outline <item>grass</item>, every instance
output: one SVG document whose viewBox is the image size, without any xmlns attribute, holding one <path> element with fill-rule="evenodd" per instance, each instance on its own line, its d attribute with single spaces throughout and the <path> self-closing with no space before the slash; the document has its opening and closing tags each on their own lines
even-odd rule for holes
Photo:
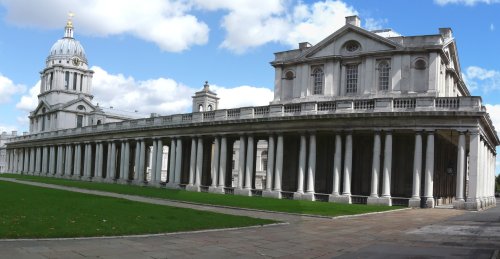
<svg viewBox="0 0 500 259">
<path fill-rule="evenodd" d="M 0 181 L 0 238 L 37 238 L 70 237 L 101 236 L 175 232 L 208 229 L 250 226 L 273 223 L 274 221 L 237 216 L 165 206 L 136 202 L 126 200 L 32 186 L 8 182 Z"/>
<path fill-rule="evenodd" d="M 399 209 L 400 207 L 381 206 L 371 205 L 347 204 L 291 200 L 283 200 L 270 198 L 254 197 L 249 197 L 233 195 L 225 195 L 208 193 L 190 192 L 182 190 L 163 189 L 151 187 L 145 187 L 115 184 L 89 182 L 47 177 L 20 175 L 18 174 L 2 174 L 0 176 L 60 185 L 67 186 L 125 194 L 159 198 L 172 200 L 193 202 L 207 204 L 228 206 L 282 212 L 328 216 L 332 216 L 351 215 L 364 213 L 385 211 Z"/>
</svg>

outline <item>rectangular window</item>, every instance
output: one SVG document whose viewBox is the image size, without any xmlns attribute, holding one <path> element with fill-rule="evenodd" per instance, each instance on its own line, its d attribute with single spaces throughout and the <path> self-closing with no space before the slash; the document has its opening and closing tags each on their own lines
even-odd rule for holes
<svg viewBox="0 0 500 259">
<path fill-rule="evenodd" d="M 65 73 L 65 82 L 64 86 L 65 84 L 65 89 L 68 89 L 69 87 L 69 73 L 67 70 Z"/>
<path fill-rule="evenodd" d="M 77 83 L 77 74 L 78 73 L 74 72 L 73 77 L 73 85 L 75 86 Z"/>
<path fill-rule="evenodd" d="M 53 72 L 50 73 L 49 86 L 50 91 L 52 89 L 53 81 Z"/>
<path fill-rule="evenodd" d="M 385 61 L 381 61 L 378 66 L 378 73 L 379 89 L 382 91 L 387 91 L 389 88 L 389 75 L 390 67 L 389 62 L 384 60 Z"/>
<path fill-rule="evenodd" d="M 263 159 L 262 161 L 263 167 L 263 171 L 267 171 L 268 164 L 268 160 L 267 159 Z"/>
<path fill-rule="evenodd" d="M 346 68 L 346 93 L 348 94 L 357 92 L 358 70 L 358 66 L 357 64 L 355 65 L 347 65 Z"/>
<path fill-rule="evenodd" d="M 83 115 L 77 115 L 77 128 L 82 127 L 83 127 Z"/>
<path fill-rule="evenodd" d="M 84 91 L 82 90 L 83 82 L 83 75 L 80 75 L 80 91 Z"/>
</svg>

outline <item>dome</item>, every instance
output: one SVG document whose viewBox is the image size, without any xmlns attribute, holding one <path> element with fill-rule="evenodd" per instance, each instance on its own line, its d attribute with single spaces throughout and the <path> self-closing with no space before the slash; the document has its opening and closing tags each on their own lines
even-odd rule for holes
<svg viewBox="0 0 500 259">
<path fill-rule="evenodd" d="M 63 38 L 54 43 L 47 58 L 47 61 L 62 60 L 72 60 L 77 58 L 83 63 L 87 64 L 87 61 L 84 49 L 80 42 L 73 38 L 73 25 L 71 20 L 68 20 L 65 29 L 65 34 Z"/>
</svg>

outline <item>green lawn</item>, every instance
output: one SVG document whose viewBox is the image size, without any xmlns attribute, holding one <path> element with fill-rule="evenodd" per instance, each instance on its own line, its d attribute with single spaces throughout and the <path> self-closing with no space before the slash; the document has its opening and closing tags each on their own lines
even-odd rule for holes
<svg viewBox="0 0 500 259">
<path fill-rule="evenodd" d="M 400 207 L 350 204 L 289 200 L 284 200 L 269 198 L 239 196 L 235 195 L 226 195 L 207 193 L 191 192 L 180 190 L 164 189 L 116 184 L 100 183 L 69 180 L 47 177 L 19 175 L 20 174 L 2 174 L 1 177 L 8 177 L 34 181 L 81 188 L 126 194 L 167 199 L 171 200 L 186 201 L 199 203 L 265 210 L 294 213 L 331 216 L 351 215 L 372 212 L 376 212 L 400 209 Z"/>
<path fill-rule="evenodd" d="M 136 202 L 120 199 L 38 187 L 8 182 L 0 181 L 0 238 L 27 238 L 100 236 L 157 233 L 236 227 L 257 225 L 273 223 L 274 221 L 266 220 L 179 208 Z"/>
</svg>

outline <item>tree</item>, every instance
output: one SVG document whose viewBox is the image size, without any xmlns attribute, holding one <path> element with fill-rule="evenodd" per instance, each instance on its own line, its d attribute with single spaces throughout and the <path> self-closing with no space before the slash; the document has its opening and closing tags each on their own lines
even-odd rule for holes
<svg viewBox="0 0 500 259">
<path fill-rule="evenodd" d="M 497 175 L 495 180 L 496 186 L 495 190 L 496 192 L 500 192 L 500 174 L 498 175 Z"/>
</svg>

